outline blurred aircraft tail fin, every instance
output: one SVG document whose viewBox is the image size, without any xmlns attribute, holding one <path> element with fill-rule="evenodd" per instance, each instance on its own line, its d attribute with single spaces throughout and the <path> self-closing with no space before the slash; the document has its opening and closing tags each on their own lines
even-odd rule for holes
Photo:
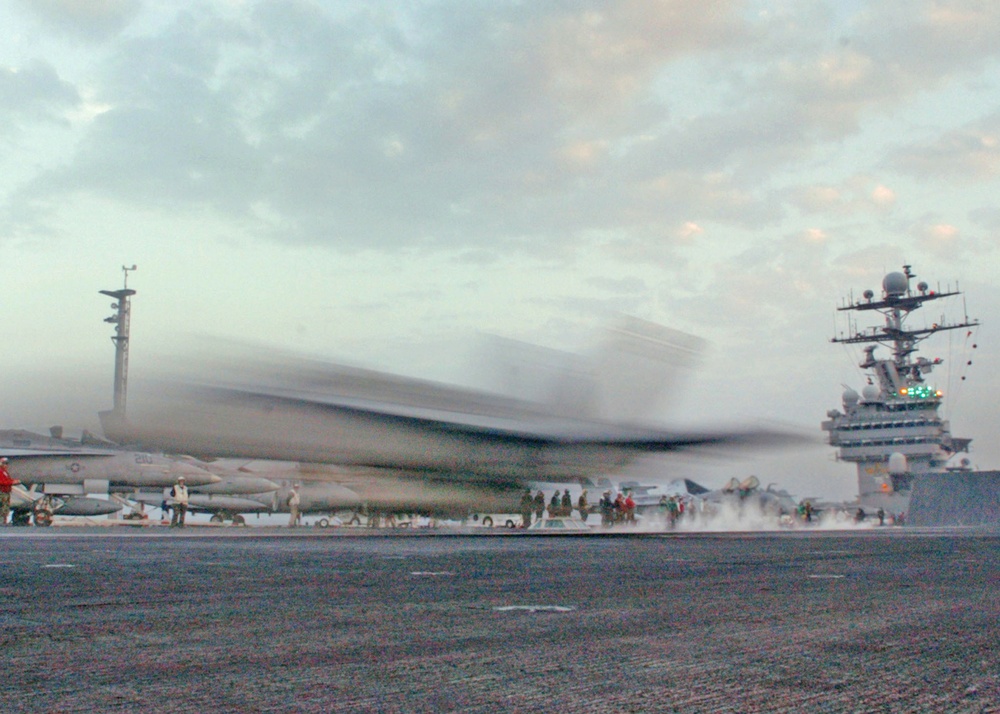
<svg viewBox="0 0 1000 714">
<path fill-rule="evenodd" d="M 609 329 L 605 341 L 594 360 L 593 393 L 589 416 L 603 420 L 621 423 L 633 423 L 646 420 L 664 406 L 671 390 L 678 387 L 679 370 L 695 365 L 704 349 L 705 343 L 700 338 L 633 317 L 628 317 Z"/>
<path fill-rule="evenodd" d="M 554 415 L 619 423 L 636 423 L 648 420 L 663 404 L 663 399 L 676 384 L 679 369 L 694 366 L 704 348 L 704 341 L 688 334 L 633 317 L 623 317 L 612 327 L 606 329 L 603 340 L 595 351 L 588 355 L 580 355 L 496 337 L 489 344 L 489 361 L 494 365 L 493 388 L 508 396 L 539 405 L 544 412 Z"/>
</svg>

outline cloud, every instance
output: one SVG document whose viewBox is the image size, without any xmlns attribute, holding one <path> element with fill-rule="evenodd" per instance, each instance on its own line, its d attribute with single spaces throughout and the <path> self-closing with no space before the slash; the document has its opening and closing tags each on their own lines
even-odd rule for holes
<svg viewBox="0 0 1000 714">
<path fill-rule="evenodd" d="M 1000 208 L 995 205 L 988 205 L 988 206 L 977 208 L 970 212 L 970 220 L 976 225 L 985 228 L 988 232 L 996 234 L 1000 231 Z"/>
<path fill-rule="evenodd" d="M 823 243 L 827 241 L 828 235 L 822 229 L 816 228 L 810 228 L 805 231 L 804 236 L 805 240 L 814 243 Z"/>
<path fill-rule="evenodd" d="M 386 4 L 336 10 L 306 2 L 274 0 L 257 4 L 193 4 L 178 10 L 170 24 L 113 40 L 101 71 L 89 81 L 85 136 L 64 166 L 42 172 L 9 199 L 10 204 L 58 206 L 69 196 L 95 196 L 160 212 L 205 211 L 230 222 L 246 239 L 327 246 L 339 250 L 417 248 L 475 252 L 481 261 L 506 250 L 552 256 L 590 242 L 618 248 L 610 256 L 653 255 L 666 266 L 692 235 L 676 226 L 717 224 L 750 231 L 779 226 L 792 206 L 809 213 L 857 213 L 894 206 L 888 182 L 867 178 L 824 183 L 792 193 L 774 186 L 774 177 L 861 130 L 865 116 L 889 110 L 955 73 L 967 72 L 993 50 L 984 34 L 978 52 L 927 72 L 903 48 L 907 41 L 957 42 L 953 24 L 968 21 L 926 13 L 898 18 L 891 30 L 898 43 L 888 48 L 874 41 L 883 15 L 866 11 L 841 22 L 818 5 L 791 4 L 781 13 L 752 18 L 731 2 L 667 1 L 506 4 L 472 3 Z M 129 3 L 103 5 L 105 18 L 128 16 Z M 847 39 L 830 40 L 830 27 Z"/>
<path fill-rule="evenodd" d="M 73 86 L 60 78 L 55 68 L 47 62 L 36 60 L 19 69 L 0 67 L 0 136 L 17 134 L 24 129 L 33 126 L 38 122 L 69 125 L 68 113 L 80 104 L 81 98 Z"/>
<path fill-rule="evenodd" d="M 944 134 L 929 142 L 913 143 L 894 152 L 889 158 L 889 162 L 896 170 L 917 177 L 944 177 L 969 181 L 977 181 L 996 178 L 1000 173 L 1000 112 Z"/>
<path fill-rule="evenodd" d="M 974 255 L 981 259 L 986 259 L 991 253 L 995 253 L 996 249 L 993 241 L 984 241 L 975 235 L 965 235 L 957 226 L 942 222 L 934 222 L 928 218 L 928 222 L 915 226 L 914 231 L 919 247 L 930 256 L 940 261 L 954 260 L 963 256 L 968 257 Z"/>
<path fill-rule="evenodd" d="M 896 193 L 890 188 L 867 175 L 856 175 L 834 185 L 826 184 L 807 184 L 796 187 L 790 192 L 788 200 L 802 212 L 808 214 L 824 214 L 834 216 L 850 216 L 887 210 L 892 208 L 896 201 Z"/>
<path fill-rule="evenodd" d="M 407 13 L 371 10 L 338 17 L 301 2 L 264 3 L 247 14 L 200 8 L 182 11 L 165 31 L 120 42 L 102 78 L 101 109 L 71 166 L 40 176 L 24 193 L 33 202 L 65 192 L 89 193 L 166 210 L 185 206 L 219 211 L 276 241 L 324 243 L 333 246 L 464 245 L 473 237 L 524 245 L 523 236 L 547 233 L 556 240 L 596 228 L 631 230 L 658 222 L 694 192 L 689 188 L 676 198 L 663 196 L 662 186 L 683 182 L 706 190 L 695 202 L 700 212 L 719 216 L 754 215 L 745 196 L 718 177 L 654 176 L 633 193 L 632 157 L 615 151 L 644 110 L 653 76 L 674 58 L 724 45 L 740 32 L 728 2 L 592 3 L 572 9 L 556 3 L 539 3 L 529 14 L 516 5 L 430 5 Z"/>
<path fill-rule="evenodd" d="M 733 98 L 744 129 L 726 130 L 745 139 L 751 151 L 766 154 L 754 158 L 760 167 L 806 157 L 824 142 L 838 141 L 863 131 L 865 121 L 892 113 L 924 92 L 932 91 L 959 77 L 972 78 L 1000 56 L 1000 7 L 972 0 L 906 2 L 890 0 L 866 7 L 840 21 L 822 4 L 792 3 L 781 12 L 767 12 L 754 26 L 755 41 L 746 54 L 758 61 L 744 65 L 743 90 Z M 729 112 L 719 112 L 719 121 L 731 116 Z"/>
<path fill-rule="evenodd" d="M 978 0 L 921 0 L 915 3 L 907 0 L 892 0 L 874 5 L 862 12 L 856 25 L 856 40 L 879 65 L 894 76 L 898 86 L 925 86 L 955 73 L 965 73 L 982 67 L 984 63 L 1000 55 L 1000 6 Z"/>
<path fill-rule="evenodd" d="M 875 205 L 881 207 L 891 207 L 896 201 L 896 193 L 892 189 L 880 184 L 871 191 L 871 198 Z"/>
<path fill-rule="evenodd" d="M 85 40 L 94 41 L 104 40 L 117 34 L 137 15 L 141 7 L 140 0 L 19 0 L 18 4 L 29 11 L 47 26 L 61 33 Z"/>
<path fill-rule="evenodd" d="M 704 233 L 704 229 L 699 225 L 692 221 L 686 221 L 677 231 L 680 238 L 686 240 L 693 240 L 695 237 Z"/>
<path fill-rule="evenodd" d="M 925 272 L 929 270 L 928 265 L 934 266 L 934 272 L 958 269 L 962 270 L 965 282 L 981 272 L 986 260 L 997 251 L 994 240 L 989 239 L 990 228 L 987 224 L 987 231 L 977 230 L 975 224 L 967 225 L 943 219 L 941 215 L 948 215 L 948 211 L 941 212 L 928 212 L 897 223 L 894 227 L 898 233 L 899 241 L 880 245 L 873 245 L 843 254 L 841 260 L 850 265 L 854 276 L 865 275 L 867 280 L 872 281 L 877 268 L 885 272 L 905 263 L 912 264 L 917 270 L 921 264 Z M 860 244 L 860 240 L 850 244 Z"/>
</svg>

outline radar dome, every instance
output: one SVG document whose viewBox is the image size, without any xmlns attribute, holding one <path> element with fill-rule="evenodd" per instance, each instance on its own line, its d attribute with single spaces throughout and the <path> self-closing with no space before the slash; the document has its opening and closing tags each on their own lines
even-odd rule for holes
<svg viewBox="0 0 1000 714">
<path fill-rule="evenodd" d="M 898 272 L 894 272 L 886 275 L 883 280 L 883 289 L 886 295 L 898 297 L 906 293 L 908 286 L 908 278 L 902 273 Z"/>
<path fill-rule="evenodd" d="M 852 406 L 856 405 L 859 400 L 859 396 L 856 391 L 848 387 L 843 393 L 842 398 L 845 407 Z"/>
<path fill-rule="evenodd" d="M 906 473 L 908 469 L 907 460 L 904 454 L 897 452 L 895 452 L 890 455 L 888 463 L 888 470 L 891 475 L 901 475 Z"/>
<path fill-rule="evenodd" d="M 872 384 L 867 384 L 862 391 L 862 395 L 865 401 L 875 401 L 880 397 L 881 393 L 880 389 L 876 386 Z"/>
</svg>

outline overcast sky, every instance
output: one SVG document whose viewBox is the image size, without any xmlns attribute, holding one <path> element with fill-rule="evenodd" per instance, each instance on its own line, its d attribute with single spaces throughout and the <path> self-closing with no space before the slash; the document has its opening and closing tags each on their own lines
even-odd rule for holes
<svg viewBox="0 0 1000 714">
<path fill-rule="evenodd" d="M 1000 147 L 1000 5 L 979 0 L 669 1 L 400 2 L 15 0 L 0 6 L 0 263 L 3 267 L 4 427 L 64 423 L 72 430 L 111 403 L 110 301 L 96 291 L 122 287 L 122 266 L 133 264 L 132 389 L 175 345 L 197 334 L 236 338 L 427 377 L 457 379 L 477 333 L 494 333 L 556 347 L 573 346 L 606 315 L 623 311 L 707 338 L 707 356 L 666 417 L 678 424 L 775 419 L 817 436 L 826 411 L 840 406 L 842 382 L 860 388 L 859 353 L 833 344 L 836 303 L 851 291 L 880 290 L 882 276 L 906 263 L 932 285 L 961 282 L 970 316 L 982 319 L 972 366 L 964 331 L 927 344 L 926 355 L 950 360 L 931 379 L 946 390 L 954 434 L 972 437 L 976 465 L 1000 468 L 997 246 Z M 835 463 L 830 446 L 800 453 L 689 467 L 709 480 L 756 473 L 801 495 L 851 496 L 856 492 L 852 465 Z M 941 318 L 935 303 L 925 321 Z M 961 318 L 961 300 L 947 311 Z"/>
</svg>

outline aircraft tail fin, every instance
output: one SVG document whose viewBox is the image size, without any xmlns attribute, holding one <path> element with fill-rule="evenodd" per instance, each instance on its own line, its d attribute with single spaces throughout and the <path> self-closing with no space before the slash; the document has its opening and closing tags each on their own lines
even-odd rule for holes
<svg viewBox="0 0 1000 714">
<path fill-rule="evenodd" d="M 740 490 L 748 491 L 757 489 L 760 485 L 759 479 L 755 476 L 751 475 L 742 481 L 739 485 Z"/>
<path fill-rule="evenodd" d="M 630 316 L 608 330 L 604 343 L 594 358 L 589 416 L 596 419 L 621 423 L 634 423 L 646 420 L 665 406 L 664 397 L 677 385 L 679 370 L 695 365 L 706 344 L 700 338 Z"/>
<path fill-rule="evenodd" d="M 506 395 L 537 404 L 548 414 L 620 423 L 636 423 L 648 420 L 662 405 L 662 399 L 676 383 L 678 370 L 695 365 L 704 347 L 704 340 L 672 329 L 633 317 L 624 317 L 605 331 L 604 338 L 597 350 L 589 355 L 580 355 L 495 337 L 489 345 L 491 362 L 499 366 L 493 379 L 495 388 Z"/>
<path fill-rule="evenodd" d="M 709 489 L 689 479 L 684 478 L 683 482 L 686 488 L 687 493 L 691 495 L 701 495 L 709 492 Z"/>
</svg>

